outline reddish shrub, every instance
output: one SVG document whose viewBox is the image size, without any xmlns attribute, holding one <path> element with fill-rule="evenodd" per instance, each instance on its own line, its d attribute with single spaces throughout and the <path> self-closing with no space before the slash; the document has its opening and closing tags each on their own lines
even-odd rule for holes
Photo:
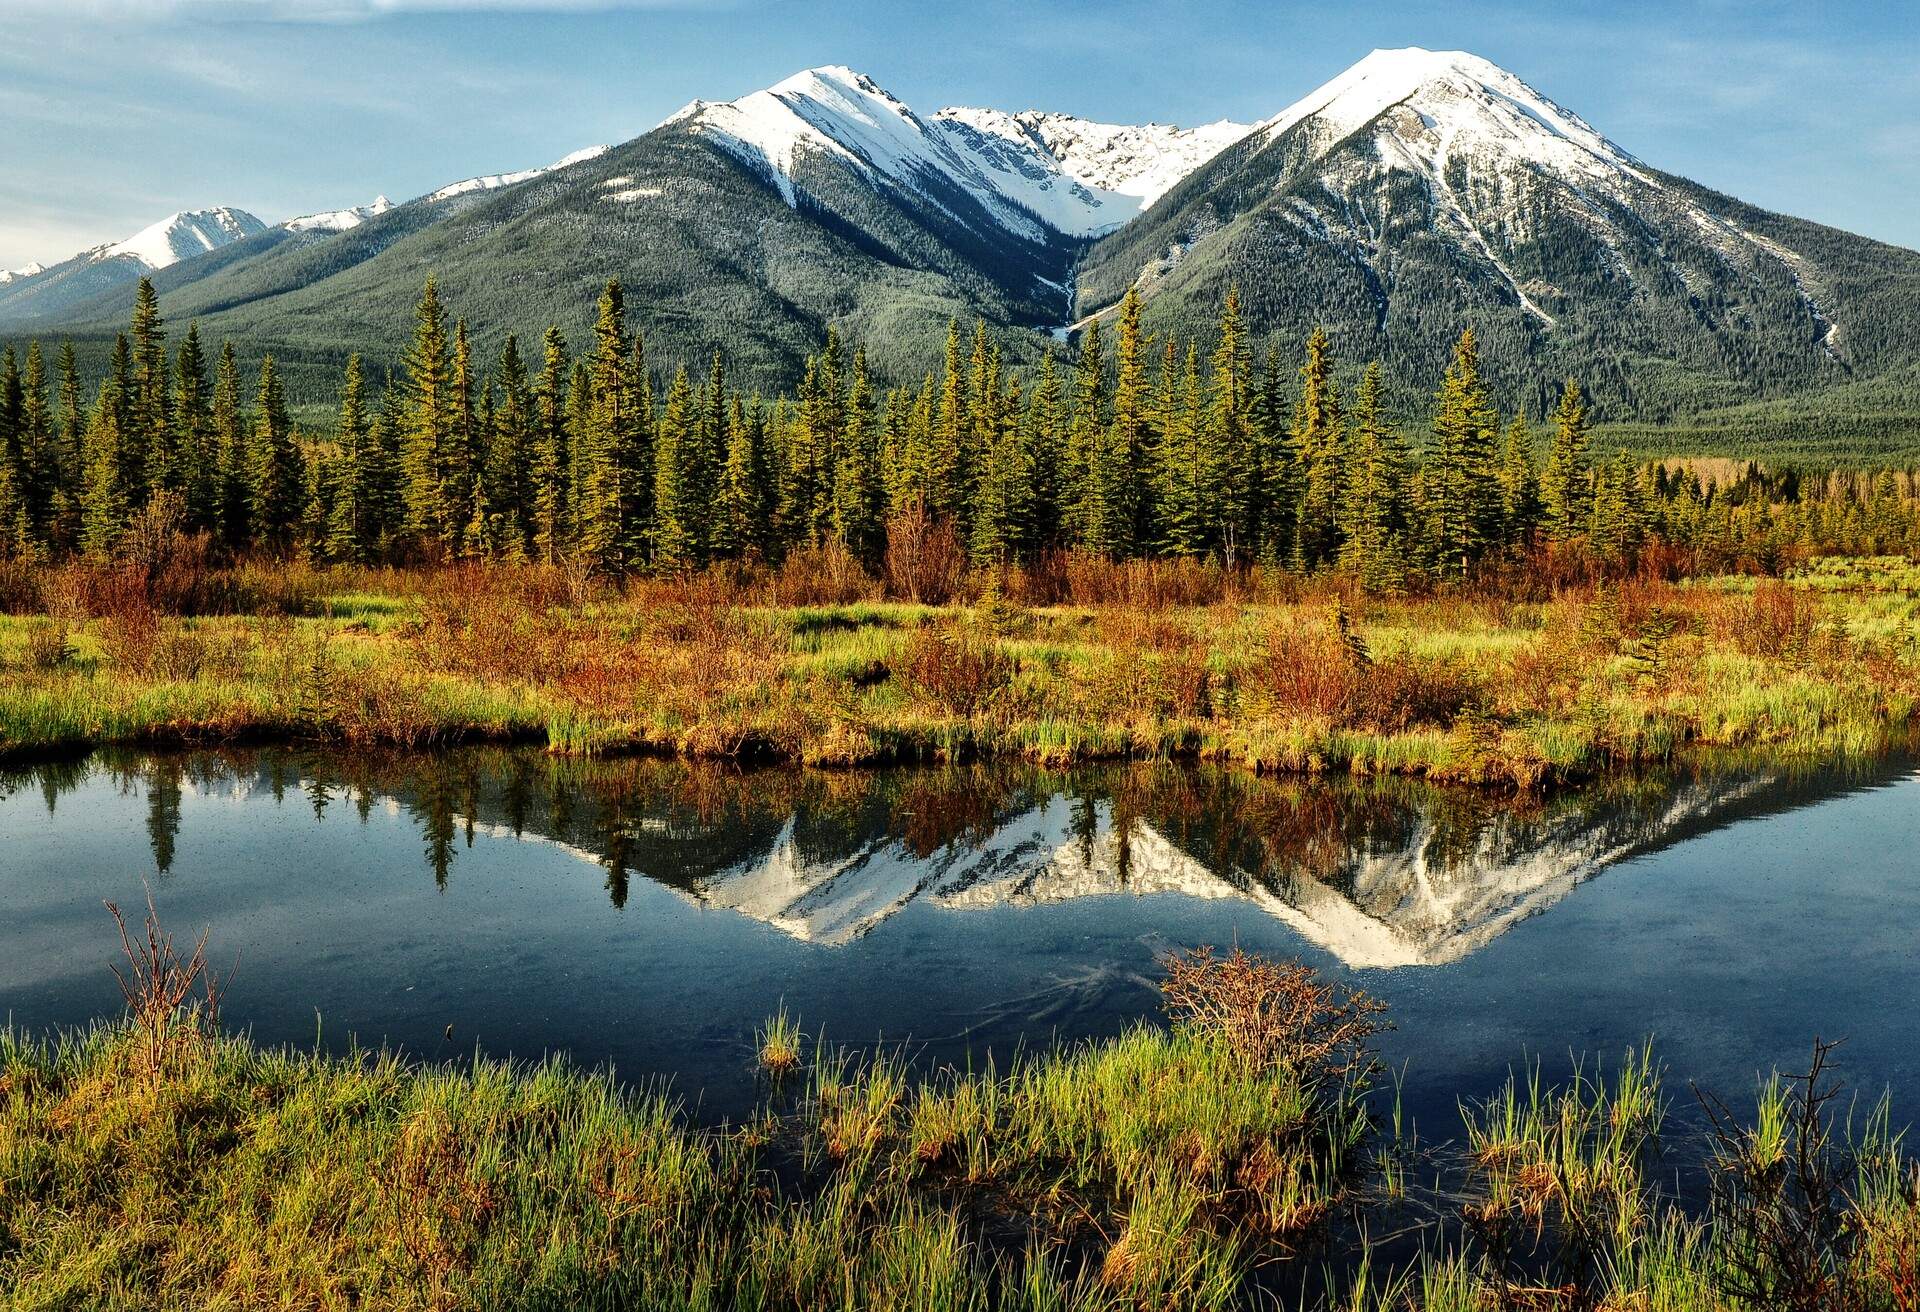
<svg viewBox="0 0 1920 1312">
<path fill-rule="evenodd" d="M 1804 653 L 1808 648 L 1820 617 L 1817 601 L 1808 594 L 1776 579 L 1767 579 L 1757 583 L 1747 607 L 1731 616 L 1731 637 L 1741 650 L 1749 654 L 1776 658 Z"/>
<path fill-rule="evenodd" d="M 986 708 L 1011 680 L 1014 663 L 993 644 L 959 631 L 926 628 L 916 631 L 909 640 L 900 662 L 899 677 L 912 694 L 958 716 L 969 717 Z"/>
<path fill-rule="evenodd" d="M 888 521 L 885 566 L 888 589 L 894 597 L 930 605 L 942 605 L 961 593 L 969 563 L 964 546 L 952 521 L 932 517 L 922 506 L 914 505 Z"/>
</svg>

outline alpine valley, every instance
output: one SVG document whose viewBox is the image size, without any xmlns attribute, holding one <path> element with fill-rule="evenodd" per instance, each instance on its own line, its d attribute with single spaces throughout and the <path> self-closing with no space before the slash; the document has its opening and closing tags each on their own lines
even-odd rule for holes
<svg viewBox="0 0 1920 1312">
<path fill-rule="evenodd" d="M 1204 338 L 1229 284 L 1238 286 L 1256 343 L 1292 352 L 1315 325 L 1327 327 L 1340 360 L 1380 359 L 1410 404 L 1425 396 L 1461 326 L 1476 329 L 1495 396 L 1540 416 L 1567 374 L 1583 380 L 1599 416 L 1615 422 L 1736 427 L 1767 407 L 1794 406 L 1804 425 L 1892 447 L 1920 429 L 1909 395 L 1920 374 L 1920 254 L 1750 206 L 1642 162 L 1514 75 L 1468 53 L 1379 50 L 1261 124 L 1113 126 L 1046 112 L 954 108 L 920 114 L 865 76 L 843 67 L 816 68 L 730 102 L 696 101 L 633 141 L 575 152 L 548 167 L 465 180 L 396 206 L 385 199 L 270 226 L 241 210 L 179 213 L 127 241 L 0 277 L 0 336 L 74 336 L 86 360 L 99 360 L 129 312 L 137 279 L 150 275 L 167 318 L 280 360 L 294 401 L 328 405 L 348 352 L 385 368 L 429 273 L 485 351 L 512 332 L 532 342 L 549 322 L 584 341 L 599 286 L 617 276 L 654 360 L 695 362 L 720 345 L 740 375 L 772 388 L 787 383 L 830 326 L 865 346 L 877 374 L 899 382 L 936 366 L 950 320 L 985 320 L 1017 363 L 1113 308 L 1130 284 L 1144 292 L 1147 329 Z"/>
</svg>

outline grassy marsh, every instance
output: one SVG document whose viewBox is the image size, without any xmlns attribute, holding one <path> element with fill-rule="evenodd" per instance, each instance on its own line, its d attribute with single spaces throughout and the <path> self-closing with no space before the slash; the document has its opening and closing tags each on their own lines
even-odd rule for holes
<svg viewBox="0 0 1920 1312">
<path fill-rule="evenodd" d="M 40 1037 L 0 1031 L 0 1283 L 11 1307 L 615 1308 L 1219 1309 L 1241 1307 L 1437 1312 L 1550 1309 L 1874 1312 L 1912 1308 L 1920 1262 L 1920 1173 L 1879 1110 L 1850 1136 L 1820 1047 L 1807 1074 L 1764 1081 L 1742 1114 L 1713 1099 L 1707 1139 L 1675 1153 L 1671 1097 L 1650 1049 L 1551 1087 L 1530 1071 L 1462 1109 L 1458 1135 L 1435 1148 L 1413 1141 L 1370 1053 L 1381 1008 L 1294 965 L 1200 952 L 1165 960 L 1168 1023 L 1023 1057 L 1006 1070 L 914 1070 L 895 1057 L 856 1057 L 806 1036 L 783 1014 L 762 1035 L 769 1076 L 762 1109 L 736 1126 L 698 1126 L 666 1090 L 628 1088 L 562 1064 L 413 1066 L 386 1052 L 329 1057 L 260 1047 L 219 1030 L 218 992 L 162 934 L 158 953 L 132 939 L 128 1017 L 87 1031 Z"/>
<path fill-rule="evenodd" d="M 27 755 L 113 743 L 157 744 L 302 739 L 413 746 L 462 741 L 533 741 L 567 753 L 653 752 L 722 759 L 782 759 L 829 766 L 1002 755 L 1056 765 L 1099 759 L 1210 759 L 1268 771 L 1388 773 L 1527 787 L 1720 747 L 1807 757 L 1859 753 L 1911 732 L 1920 700 L 1920 575 L 1907 560 L 1819 560 L 1785 581 L 1742 577 L 1570 587 L 1533 600 L 1470 595 L 1381 599 L 1288 578 L 1216 577 L 1208 585 L 1103 587 L 1092 601 L 1022 605 L 1018 587 L 935 608 L 863 596 L 783 596 L 778 578 L 754 585 L 707 576 L 604 590 L 557 570 L 480 565 L 425 573 L 279 568 L 221 582 L 222 606 L 189 614 L 97 567 L 69 566 L 14 583 L 14 613 L 0 616 L 0 754 Z"/>
</svg>

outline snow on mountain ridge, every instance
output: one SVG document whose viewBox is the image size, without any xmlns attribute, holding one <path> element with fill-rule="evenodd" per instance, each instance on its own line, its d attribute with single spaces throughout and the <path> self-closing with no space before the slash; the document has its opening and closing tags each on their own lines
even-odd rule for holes
<svg viewBox="0 0 1920 1312">
<path fill-rule="evenodd" d="M 797 205 L 795 173 L 808 151 L 842 159 L 869 177 L 905 187 L 949 211 L 941 185 L 956 186 L 979 202 L 1000 227 L 1028 240 L 1044 240 L 1049 232 L 1089 237 L 1117 228 L 1245 129 L 1229 123 L 1188 130 L 1152 125 L 1141 128 L 1094 124 L 1061 115 L 950 108 L 924 118 L 868 76 L 837 64 L 802 71 L 768 88 L 728 102 L 695 101 L 665 122 L 688 122 L 767 175 L 789 205 Z"/>
<path fill-rule="evenodd" d="M 37 262 L 32 262 L 18 269 L 0 271 L 0 287 L 15 281 L 33 277 L 45 271 L 46 266 Z"/>
<path fill-rule="evenodd" d="M 436 202 L 476 191 L 492 190 L 513 185 L 596 158 L 605 153 L 610 147 L 603 144 L 586 147 L 571 153 L 546 166 L 505 173 L 472 177 L 444 186 L 419 199 L 428 202 Z"/>
<path fill-rule="evenodd" d="M 227 207 L 174 213 L 122 241 L 96 249 L 95 260 L 130 255 L 151 271 L 166 268 L 184 258 L 203 253 L 266 230 L 267 224 L 246 211 Z"/>
<path fill-rule="evenodd" d="M 938 118 L 969 124 L 978 130 L 1031 143 L 1054 158 L 1066 174 L 1091 189 L 1136 199 L 1142 211 L 1206 161 L 1254 130 L 1254 126 L 1225 119 L 1188 129 L 1166 124 L 1120 125 L 1103 123 L 1055 112 L 1031 109 L 1015 112 L 950 106 L 939 111 Z"/>
<path fill-rule="evenodd" d="M 1258 126 L 1266 150 L 1284 141 L 1301 154 L 1283 176 L 1293 179 L 1312 168 L 1330 207 L 1305 194 L 1290 203 L 1304 218 L 1328 232 L 1351 226 L 1381 175 L 1398 170 L 1423 179 L 1437 223 L 1506 283 L 1520 306 L 1550 329 L 1557 321 L 1528 294 L 1543 289 L 1516 277 L 1500 253 L 1528 235 L 1544 214 L 1571 215 L 1590 229 L 1610 252 L 1617 274 L 1631 280 L 1631 263 L 1622 252 L 1643 242 L 1642 233 L 1622 229 L 1623 213 L 1684 223 L 1729 266 L 1750 270 L 1764 259 L 1785 261 L 1799 283 L 1804 262 L 1799 255 L 1711 213 L 1577 116 L 1502 68 L 1466 51 L 1427 51 L 1418 47 L 1374 52 Z M 1802 283 L 1803 300 L 1830 343 L 1839 331 L 1820 311 L 1821 286 Z M 1361 155 L 1339 153 L 1356 141 L 1371 148 Z M 1371 223 L 1360 236 L 1370 243 Z"/>
<path fill-rule="evenodd" d="M 291 231 L 302 232 L 339 232 L 349 230 L 393 208 L 393 204 L 383 193 L 368 204 L 297 217 L 284 222 L 280 226 Z"/>
</svg>

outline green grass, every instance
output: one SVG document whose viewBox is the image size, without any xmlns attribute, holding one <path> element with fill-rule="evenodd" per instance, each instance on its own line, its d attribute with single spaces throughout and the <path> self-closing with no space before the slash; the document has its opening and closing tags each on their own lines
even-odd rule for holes
<svg viewBox="0 0 1920 1312">
<path fill-rule="evenodd" d="M 1211 759 L 1269 771 L 1396 773 L 1529 788 L 1716 749 L 1755 750 L 1798 759 L 1866 752 L 1912 733 L 1920 700 L 1920 568 L 1905 560 L 1820 560 L 1784 584 L 1729 577 L 1518 602 L 1453 597 L 1353 602 L 1352 631 L 1368 656 L 1357 660 L 1331 637 L 1329 596 L 1187 607 L 931 607 L 885 603 L 737 608 L 705 587 L 653 584 L 568 605 L 534 575 L 502 568 L 452 576 L 314 572 L 276 591 L 311 596 L 312 616 L 145 620 L 0 616 L 0 755 L 22 756 L 97 745 L 289 739 L 408 745 L 456 741 L 543 742 L 558 752 L 641 752 L 838 765 L 1002 755 L 1058 765 L 1101 759 Z"/>
<path fill-rule="evenodd" d="M 1216 1006 L 1100 1041 L 1023 1056 L 1009 1071 L 913 1070 L 895 1057 L 858 1057 L 807 1039 L 783 1012 L 761 1036 L 794 1070 L 740 1126 L 700 1126 L 661 1088 L 628 1088 L 561 1063 L 408 1065 L 390 1053 L 273 1051 L 216 1031 L 202 1012 L 168 1013 L 154 1029 L 126 1020 L 40 1038 L 0 1030 L 0 1288 L 6 1308 L 194 1309 L 256 1307 L 438 1309 L 643 1308 L 1201 1310 L 1290 1306 L 1306 1312 L 1487 1312 L 1507 1308 L 1873 1311 L 1903 1308 L 1920 1260 L 1913 1163 L 1879 1107 L 1850 1141 L 1812 1084 L 1772 1078 L 1706 1152 L 1661 1156 L 1670 1102 L 1650 1049 L 1550 1087 L 1535 1069 L 1463 1108 L 1459 1134 L 1436 1150 L 1406 1142 L 1360 1048 L 1320 1046 L 1347 1001 L 1291 968 L 1205 958 Z M 1705 1214 L 1679 1206 L 1670 1185 L 1683 1170 L 1708 1175 L 1722 1191 Z"/>
</svg>

